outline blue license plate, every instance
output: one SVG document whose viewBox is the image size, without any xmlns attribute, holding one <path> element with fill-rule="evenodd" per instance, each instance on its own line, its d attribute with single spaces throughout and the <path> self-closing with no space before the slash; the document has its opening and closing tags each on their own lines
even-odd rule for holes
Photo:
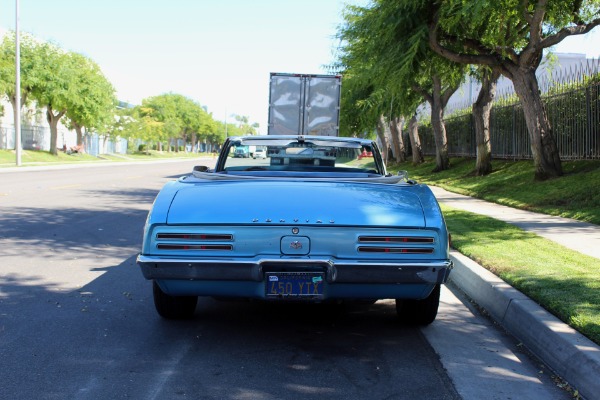
<svg viewBox="0 0 600 400">
<path fill-rule="evenodd" d="M 323 297 L 323 274 L 311 272 L 270 272 L 266 274 L 266 294 L 267 298 L 287 298 L 291 299 L 296 298 L 298 299 L 319 298 Z"/>
</svg>

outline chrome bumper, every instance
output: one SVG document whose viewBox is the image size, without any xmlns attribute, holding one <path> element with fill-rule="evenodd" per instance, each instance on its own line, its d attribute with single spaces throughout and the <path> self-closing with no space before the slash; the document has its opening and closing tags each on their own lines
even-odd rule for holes
<svg viewBox="0 0 600 400">
<path fill-rule="evenodd" d="M 263 258 L 246 260 L 232 259 L 189 259 L 167 258 L 139 255 L 137 260 L 145 279 L 170 280 L 243 281 L 264 282 L 265 272 L 292 272 L 296 271 L 317 272 L 323 272 L 327 283 L 383 283 L 387 284 L 420 283 L 438 284 L 445 283 L 453 266 L 453 262 L 449 260 L 426 262 L 387 262 L 375 260 L 337 260 L 330 258 L 312 258 L 308 259 L 292 258 Z"/>
</svg>

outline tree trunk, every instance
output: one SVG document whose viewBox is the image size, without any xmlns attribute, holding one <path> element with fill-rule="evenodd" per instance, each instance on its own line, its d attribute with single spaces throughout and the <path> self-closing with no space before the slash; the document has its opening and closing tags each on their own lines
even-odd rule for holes
<svg viewBox="0 0 600 400">
<path fill-rule="evenodd" d="M 58 155 L 57 142 L 58 135 L 57 128 L 58 123 L 61 117 L 65 114 L 66 110 L 61 111 L 56 114 L 54 114 L 51 106 L 47 106 L 47 110 L 46 115 L 50 128 L 50 153 L 54 155 Z"/>
<path fill-rule="evenodd" d="M 473 105 L 472 112 L 474 123 L 477 149 L 476 170 L 476 176 L 483 176 L 492 173 L 492 162 L 490 135 L 490 116 L 493 102 L 496 92 L 496 86 L 500 73 L 494 70 L 488 71 L 483 72 L 482 85 L 477 99 Z"/>
<path fill-rule="evenodd" d="M 418 133 L 418 122 L 416 112 L 409 121 L 408 127 L 409 131 L 409 136 L 411 145 L 412 153 L 412 160 L 413 166 L 424 162 L 424 158 L 419 136 Z"/>
<path fill-rule="evenodd" d="M 445 125 L 443 119 L 443 108 L 439 103 L 434 101 L 431 105 L 432 108 L 431 113 L 431 121 L 434 134 L 436 149 L 436 166 L 433 172 L 440 172 L 449 169 L 450 165 L 448 150 L 448 145 Z"/>
<path fill-rule="evenodd" d="M 449 169 L 450 165 L 448 150 L 448 144 L 444 120 L 444 109 L 450 97 L 457 89 L 459 85 L 449 87 L 442 91 L 442 82 L 438 75 L 432 76 L 433 85 L 431 94 L 428 94 L 421 90 L 431 107 L 431 121 L 434 134 L 436 149 L 436 166 L 432 172 L 438 172 Z"/>
<path fill-rule="evenodd" d="M 85 150 L 85 145 L 83 137 L 84 137 L 83 132 L 83 128 L 82 126 L 78 124 L 73 122 L 73 127 L 75 128 L 76 134 L 77 145 L 79 149 L 78 151 L 82 151 Z"/>
<path fill-rule="evenodd" d="M 102 145 L 102 149 L 101 154 L 107 154 L 107 144 L 109 137 L 108 135 L 104 135 L 103 138 Z"/>
<path fill-rule="evenodd" d="M 395 117 L 391 119 L 389 124 L 390 128 L 393 146 L 395 158 L 396 162 L 400 163 L 406 161 L 405 149 L 402 134 L 402 130 L 404 123 L 404 117 Z"/>
<path fill-rule="evenodd" d="M 13 120 L 16 131 L 17 121 L 17 112 L 16 99 L 16 95 L 14 95 L 9 97 L 13 109 L 14 121 Z M 28 92 L 25 92 L 25 93 L 21 95 L 20 108 L 21 110 L 26 101 Z M 15 139 L 15 141 L 15 151 L 17 144 Z M 23 145 L 21 141 L 21 149 Z M 20 114 L 21 116 L 22 118 L 22 114 Z"/>
<path fill-rule="evenodd" d="M 196 152 L 197 136 L 197 134 L 196 133 L 192 133 L 191 138 L 191 150 L 192 152 Z"/>
<path fill-rule="evenodd" d="M 512 68 L 510 70 L 515 91 L 521 102 L 524 112 L 526 124 L 528 129 L 535 169 L 535 180 L 544 180 L 561 176 L 563 174 L 561 162 L 558 150 L 551 126 L 544 106 L 542 101 L 537 79 L 535 75 L 535 69 Z"/>
<path fill-rule="evenodd" d="M 386 134 L 386 128 L 387 124 L 386 124 L 384 116 L 380 114 L 377 124 L 376 131 L 377 129 L 377 134 L 381 142 L 381 152 L 383 156 L 384 162 L 387 166 L 388 156 L 388 149 L 389 147 Z"/>
</svg>

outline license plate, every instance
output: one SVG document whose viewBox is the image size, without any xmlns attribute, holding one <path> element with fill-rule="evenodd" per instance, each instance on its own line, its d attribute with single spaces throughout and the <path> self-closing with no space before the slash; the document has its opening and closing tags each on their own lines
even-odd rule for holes
<svg viewBox="0 0 600 400">
<path fill-rule="evenodd" d="M 297 299 L 318 298 L 323 296 L 323 273 L 301 272 L 275 272 L 266 274 L 266 294 L 267 298 L 282 298 Z"/>
</svg>

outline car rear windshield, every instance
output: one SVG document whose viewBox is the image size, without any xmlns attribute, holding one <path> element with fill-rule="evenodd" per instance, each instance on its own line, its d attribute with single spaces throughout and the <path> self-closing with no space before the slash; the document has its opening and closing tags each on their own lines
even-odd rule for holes
<svg viewBox="0 0 600 400">
<path fill-rule="evenodd" d="M 230 146 L 223 150 L 228 152 L 222 170 L 231 173 L 250 171 L 256 172 L 261 171 L 274 172 L 278 171 L 328 173 L 381 174 L 380 168 L 376 164 L 371 146 L 354 142 L 332 141 L 295 141 L 285 140 L 279 141 L 271 140 L 267 142 L 251 141 L 244 141 L 232 142 Z"/>
</svg>

